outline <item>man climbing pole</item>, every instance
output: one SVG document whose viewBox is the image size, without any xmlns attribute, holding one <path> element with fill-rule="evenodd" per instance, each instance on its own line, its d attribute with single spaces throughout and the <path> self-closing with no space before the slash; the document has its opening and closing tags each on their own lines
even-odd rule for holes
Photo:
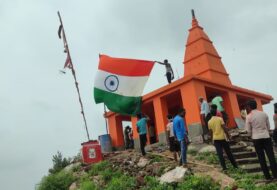
<svg viewBox="0 0 277 190">
<path fill-rule="evenodd" d="M 174 78 L 174 75 L 171 65 L 168 61 L 169 60 L 165 59 L 164 62 L 154 61 L 162 65 L 165 65 L 166 71 L 166 75 L 169 85 Z"/>
</svg>

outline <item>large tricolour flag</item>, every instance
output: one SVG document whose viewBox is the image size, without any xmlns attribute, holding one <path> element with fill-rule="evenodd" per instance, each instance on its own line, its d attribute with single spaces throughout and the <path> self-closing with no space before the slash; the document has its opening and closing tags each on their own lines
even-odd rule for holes
<svg viewBox="0 0 277 190">
<path fill-rule="evenodd" d="M 143 90 L 152 69 L 154 65 L 154 61 L 137 60 L 133 59 L 117 58 L 110 57 L 106 55 L 100 55 L 100 59 L 99 63 L 98 70 L 95 80 L 94 89 L 94 98 L 96 103 L 100 103 L 104 102 L 108 109 L 114 112 L 126 115 L 134 115 L 140 112 L 141 108 Z"/>
</svg>

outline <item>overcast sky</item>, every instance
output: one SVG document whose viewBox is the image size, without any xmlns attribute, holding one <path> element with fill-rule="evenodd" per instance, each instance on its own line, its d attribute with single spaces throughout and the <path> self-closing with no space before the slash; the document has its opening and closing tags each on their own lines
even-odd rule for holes
<svg viewBox="0 0 277 190">
<path fill-rule="evenodd" d="M 98 62 L 98 54 L 101 53 L 116 57 L 121 57 L 152 60 L 161 60 L 168 58 L 181 78 L 183 74 L 183 59 L 185 45 L 191 23 L 191 8 L 195 9 L 197 19 L 216 47 L 229 74 L 233 84 L 269 94 L 276 98 L 277 94 L 276 76 L 277 66 L 276 46 L 277 42 L 277 1 L 273 0 L 262 1 L 256 0 L 213 1 L 201 0 L 197 1 L 147 0 L 81 0 L 77 1 L 67 0 L 50 0 L 46 1 L 38 0 L 0 0 L 0 139 L 0 189 L 15 190 L 32 190 L 52 165 L 52 156 L 59 150 L 66 156 L 75 156 L 79 150 L 81 142 L 86 141 L 86 136 L 72 76 L 69 72 L 65 75 L 58 73 L 65 61 L 62 42 L 58 39 L 57 30 L 59 25 L 57 10 L 61 11 L 73 61 L 77 74 L 90 134 L 94 138 L 105 133 L 105 123 L 103 117 L 103 105 L 95 105 L 93 98 L 93 84 Z M 156 65 L 153 70 L 145 89 L 145 93 L 167 84 L 164 74 L 164 67 Z M 265 106 L 265 110 L 271 117 L 273 108 L 272 104 Z"/>
</svg>

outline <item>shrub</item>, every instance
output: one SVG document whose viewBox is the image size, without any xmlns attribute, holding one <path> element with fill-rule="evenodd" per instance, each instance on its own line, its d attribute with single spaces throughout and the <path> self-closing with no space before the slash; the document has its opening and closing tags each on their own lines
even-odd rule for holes
<svg viewBox="0 0 277 190">
<path fill-rule="evenodd" d="M 191 176 L 187 176 L 186 178 L 185 176 L 185 181 L 179 184 L 178 183 L 177 189 L 188 190 L 219 190 L 220 188 L 219 184 L 215 183 L 211 178 L 207 177 Z"/>
<path fill-rule="evenodd" d="M 134 178 L 132 177 L 131 177 L 124 175 L 120 175 L 122 176 L 114 177 L 113 177 L 109 183 L 107 185 L 105 189 L 108 190 L 131 190 L 135 189 L 136 185 L 136 182 Z"/>
<path fill-rule="evenodd" d="M 80 185 L 80 190 L 97 190 L 98 189 L 96 185 L 91 181 L 90 180 L 87 180 L 83 181 Z"/>
<path fill-rule="evenodd" d="M 102 171 L 109 167 L 110 164 L 106 161 L 101 161 L 103 162 L 97 163 L 92 165 L 90 170 L 89 173 L 89 174 L 93 176 L 96 175 L 97 175 Z"/>
<path fill-rule="evenodd" d="M 150 176 L 145 176 L 144 178 L 146 185 L 146 186 L 141 189 L 144 190 L 172 190 L 174 189 L 173 186 L 172 186 L 169 184 L 160 184 L 158 180 L 154 177 Z"/>
<path fill-rule="evenodd" d="M 53 174 L 49 174 L 48 176 L 43 177 L 43 178 L 39 186 L 38 190 L 68 190 L 69 187 L 75 180 L 72 174 L 61 171 L 61 172 Z"/>
<path fill-rule="evenodd" d="M 63 158 L 62 153 L 58 151 L 56 155 L 54 155 L 52 159 L 53 163 L 53 168 L 49 169 L 49 173 L 52 174 L 58 173 L 59 172 L 68 165 L 70 164 L 71 160 L 70 158 Z"/>
</svg>

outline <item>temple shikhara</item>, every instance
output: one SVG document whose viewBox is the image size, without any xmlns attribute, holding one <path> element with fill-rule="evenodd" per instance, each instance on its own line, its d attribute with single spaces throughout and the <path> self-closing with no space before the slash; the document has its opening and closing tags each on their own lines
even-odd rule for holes
<svg viewBox="0 0 277 190">
<path fill-rule="evenodd" d="M 242 127 L 243 123 L 241 116 L 241 110 L 246 102 L 251 99 L 255 99 L 258 105 L 258 109 L 262 110 L 262 106 L 271 102 L 272 96 L 233 85 L 217 51 L 212 42 L 202 28 L 193 14 L 192 21 L 192 25 L 190 29 L 186 44 L 185 53 L 183 62 L 184 66 L 184 76 L 170 84 L 166 85 L 143 96 L 142 112 L 149 116 L 151 120 L 148 125 L 153 125 L 155 128 L 156 142 L 166 143 L 166 126 L 168 122 L 166 117 L 169 114 L 175 115 L 180 107 L 186 108 L 186 115 L 185 119 L 191 139 L 201 137 L 202 131 L 200 112 L 200 105 L 198 99 L 201 96 L 209 102 L 216 96 L 222 96 L 225 110 L 229 117 L 228 128 Z M 109 131 L 112 141 L 112 146 L 116 148 L 124 147 L 123 127 L 122 122 L 127 121 L 131 121 L 134 134 L 135 146 L 138 147 L 138 136 L 136 128 L 137 117 L 133 117 L 120 115 L 109 111 L 106 115 L 108 122 Z M 148 143 L 150 142 L 148 135 Z"/>
</svg>

